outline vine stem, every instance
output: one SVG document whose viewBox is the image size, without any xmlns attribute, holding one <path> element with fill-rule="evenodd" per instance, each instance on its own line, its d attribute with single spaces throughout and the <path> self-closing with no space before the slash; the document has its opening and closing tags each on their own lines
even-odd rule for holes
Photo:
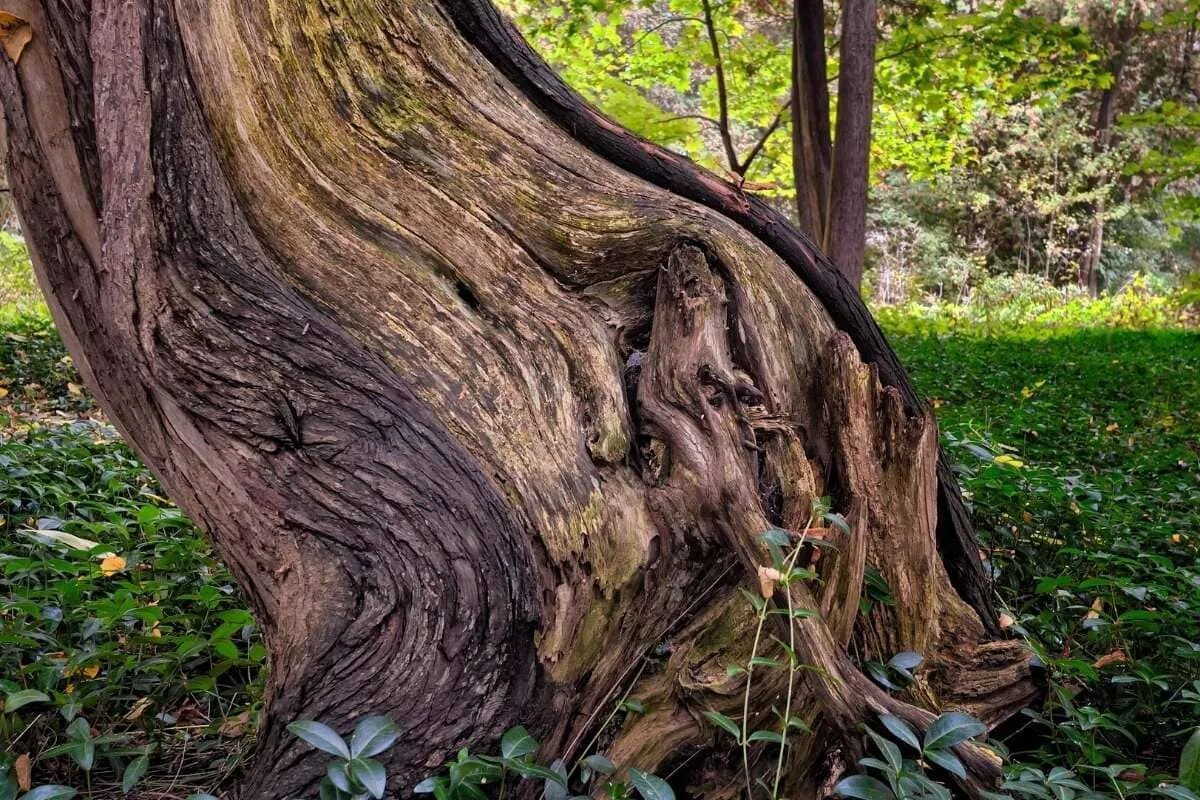
<svg viewBox="0 0 1200 800">
<path fill-rule="evenodd" d="M 755 663 L 765 621 L 770 611 L 768 599 L 765 599 L 758 613 L 758 621 L 753 642 L 750 660 L 747 666 L 747 677 L 743 700 L 741 735 L 741 743 L 744 776 L 746 785 L 747 800 L 753 800 L 753 790 L 749 762 L 749 705 Z M 783 733 L 772 796 L 777 795 L 787 732 L 787 726 L 792 698 L 796 668 L 793 657 L 795 636 L 794 621 L 791 616 L 793 606 L 790 588 L 787 592 L 788 598 L 789 649 L 789 675 Z M 799 555 L 806 541 L 806 533 L 804 533 L 789 555 L 785 568 L 785 580 L 789 578 Z M 811 516 L 805 526 L 805 531 L 811 526 L 815 518 Z"/>
</svg>

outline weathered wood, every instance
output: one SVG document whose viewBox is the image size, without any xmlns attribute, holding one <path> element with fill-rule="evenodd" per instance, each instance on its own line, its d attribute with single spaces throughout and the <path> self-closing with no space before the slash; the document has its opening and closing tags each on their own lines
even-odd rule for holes
<svg viewBox="0 0 1200 800">
<path fill-rule="evenodd" d="M 363 713 L 390 713 L 406 730 L 388 762 L 395 785 L 410 787 L 463 745 L 487 745 L 518 720 L 534 728 L 550 756 L 577 757 L 620 692 L 630 689 L 649 709 L 605 733 L 606 750 L 623 764 L 652 770 L 690 764 L 679 776 L 713 798 L 737 789 L 740 764 L 698 715 L 706 707 L 734 711 L 740 689 L 724 669 L 749 657 L 751 614 L 736 587 L 751 584 L 764 556 L 758 535 L 769 525 L 804 526 L 812 498 L 831 495 L 856 532 L 817 563 L 824 582 L 791 598 L 822 615 L 799 623 L 797 650 L 809 666 L 796 707 L 820 732 L 791 751 L 789 784 L 813 796 L 857 747 L 860 725 L 885 709 L 922 725 L 947 701 L 998 722 L 1034 691 L 1023 649 L 994 639 L 994 616 L 958 492 L 940 464 L 933 422 L 861 301 L 812 245 L 754 199 L 623 131 L 578 101 L 486 4 L 471 0 L 290 0 L 249 4 L 235 0 L 8 0 L 35 33 L 17 62 L 0 57 L 10 179 L 42 284 L 70 349 L 102 404 L 183 509 L 205 530 L 246 591 L 266 636 L 272 667 L 260 752 L 240 796 L 276 799 L 311 789 L 322 765 L 282 730 L 292 717 L 315 717 L 341 728 Z M 903 700 L 872 686 L 847 653 L 883 658 L 900 649 L 921 649 L 931 666 Z M 899 604 L 864 618 L 855 609 L 868 562 L 886 574 Z M 996 775 L 990 759 L 968 747 L 972 788 Z M 780 684 L 764 677 L 752 713 L 766 719 Z M 759 744 L 754 769 L 769 768 Z"/>
</svg>

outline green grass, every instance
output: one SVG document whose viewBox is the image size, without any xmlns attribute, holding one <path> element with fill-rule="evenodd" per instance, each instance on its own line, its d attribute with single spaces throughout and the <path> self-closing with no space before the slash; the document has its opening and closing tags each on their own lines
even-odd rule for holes
<svg viewBox="0 0 1200 800">
<path fill-rule="evenodd" d="M 1089 785 L 1116 797 L 1147 790 L 1173 772 L 1184 738 L 1200 717 L 1200 334 L 1183 330 L 1059 329 L 1052 336 L 1032 324 L 1007 319 L 984 336 L 964 322 L 885 312 L 884 324 L 923 393 L 935 399 L 943 432 L 960 471 L 1004 606 L 1050 670 L 1053 690 L 1047 707 L 1016 724 L 1005 742 L 1021 764 L 1066 766 Z M 87 718 L 100 754 L 90 776 L 95 796 L 111 796 L 123 770 L 146 752 L 151 766 L 141 785 L 182 797 L 181 783 L 208 787 L 238 764 L 246 739 L 221 738 L 221 724 L 257 707 L 264 652 L 228 574 L 191 525 L 168 504 L 154 480 L 95 412 L 46 317 L 9 315 L 0 326 L 0 622 L 0 694 L 40 691 L 35 702 L 0 716 L 0 739 L 10 744 L 0 759 L 0 800 L 15 756 L 32 752 L 36 782 L 86 783 L 76 764 L 82 745 L 68 730 L 71 718 Z M 63 545 L 63 532 L 98 544 Z M 123 559 L 118 569 L 104 569 L 107 552 Z"/>
</svg>

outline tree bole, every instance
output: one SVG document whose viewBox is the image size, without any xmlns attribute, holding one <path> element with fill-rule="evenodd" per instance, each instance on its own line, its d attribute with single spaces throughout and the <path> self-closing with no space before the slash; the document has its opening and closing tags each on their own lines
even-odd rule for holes
<svg viewBox="0 0 1200 800">
<path fill-rule="evenodd" d="M 764 562 L 763 529 L 804 527 L 813 498 L 829 496 L 855 529 L 812 565 L 822 580 L 790 589 L 792 602 L 821 612 L 794 628 L 805 672 L 796 706 L 817 732 L 789 749 L 786 788 L 797 796 L 818 796 L 861 747 L 861 725 L 885 710 L 924 726 L 939 707 L 965 708 L 994 724 L 1019 709 L 1037 690 L 1022 646 L 996 639 L 995 610 L 958 491 L 938 449 L 935 424 L 860 299 L 812 244 L 761 203 L 683 160 L 633 137 L 582 103 L 532 53 L 489 4 L 475 0 L 285 0 L 251 5 L 230 0 L 9 0 L 5 9 L 29 22 L 34 36 L 17 58 L 0 57 L 10 180 L 40 279 L 68 347 L 104 408 L 183 510 L 204 529 L 250 599 L 271 653 L 268 700 L 258 757 L 235 791 L 239 797 L 286 798 L 313 789 L 324 763 L 282 730 L 290 719 L 314 717 L 343 730 L 361 714 L 389 713 L 406 731 L 387 758 L 392 784 L 404 793 L 462 746 L 487 747 L 517 721 L 536 731 L 547 757 L 577 758 L 625 691 L 647 707 L 601 733 L 606 752 L 622 766 L 678 771 L 679 789 L 710 798 L 738 794 L 742 764 L 700 715 L 707 708 L 740 714 L 740 688 L 725 668 L 748 659 L 753 611 L 739 594 Z M 856 661 L 919 649 L 930 665 L 904 696 L 891 696 L 863 677 Z M 884 574 L 898 603 L 860 616 L 857 605 L 867 564 Z M 966 746 L 970 792 L 997 777 L 988 754 Z M 750 713 L 769 721 L 779 680 L 763 677 Z M 772 768 L 769 745 L 755 745 L 753 771 Z"/>
</svg>

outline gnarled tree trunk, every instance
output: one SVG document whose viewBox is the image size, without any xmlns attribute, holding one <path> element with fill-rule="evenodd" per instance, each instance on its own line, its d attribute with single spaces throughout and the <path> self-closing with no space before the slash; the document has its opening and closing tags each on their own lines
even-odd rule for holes
<svg viewBox="0 0 1200 800">
<path fill-rule="evenodd" d="M 886 709 L 922 726 L 935 708 L 960 707 L 995 723 L 1025 704 L 1034 690 L 1024 650 L 998 639 L 989 592 L 953 478 L 940 461 L 934 423 L 856 293 L 815 249 L 763 204 L 608 122 L 563 86 L 483 0 L 5 0 L 11 20 L 0 67 L 10 180 L 43 285 L 71 352 L 114 421 L 235 572 L 262 623 L 272 661 L 260 755 L 238 791 L 243 798 L 290 797 L 314 787 L 323 763 L 281 730 L 290 718 L 316 718 L 340 728 L 362 713 L 390 713 L 406 730 L 388 761 L 395 784 L 409 788 L 462 745 L 486 746 L 517 721 L 539 734 L 547 756 L 575 757 L 624 691 L 647 707 L 604 734 L 606 752 L 620 765 L 677 772 L 672 781 L 703 796 L 734 796 L 741 785 L 740 754 L 699 717 L 706 708 L 740 716 L 742 681 L 725 670 L 749 657 L 754 616 L 737 588 L 755 585 L 767 527 L 804 527 L 812 499 L 828 494 L 854 530 L 814 565 L 822 581 L 792 588 L 793 602 L 821 613 L 796 623 L 797 653 L 804 664 L 797 713 L 817 728 L 789 749 L 788 795 L 815 796 L 855 755 L 862 725 Z M 870 684 L 855 664 L 909 648 L 928 658 L 916 686 L 897 698 Z M 856 608 L 868 564 L 885 576 L 897 601 L 861 616 Z M 757 681 L 750 714 L 769 723 L 780 685 L 768 670 Z M 986 753 L 965 746 L 971 790 L 996 777 Z M 772 744 L 757 744 L 750 769 L 770 770 Z"/>
</svg>

